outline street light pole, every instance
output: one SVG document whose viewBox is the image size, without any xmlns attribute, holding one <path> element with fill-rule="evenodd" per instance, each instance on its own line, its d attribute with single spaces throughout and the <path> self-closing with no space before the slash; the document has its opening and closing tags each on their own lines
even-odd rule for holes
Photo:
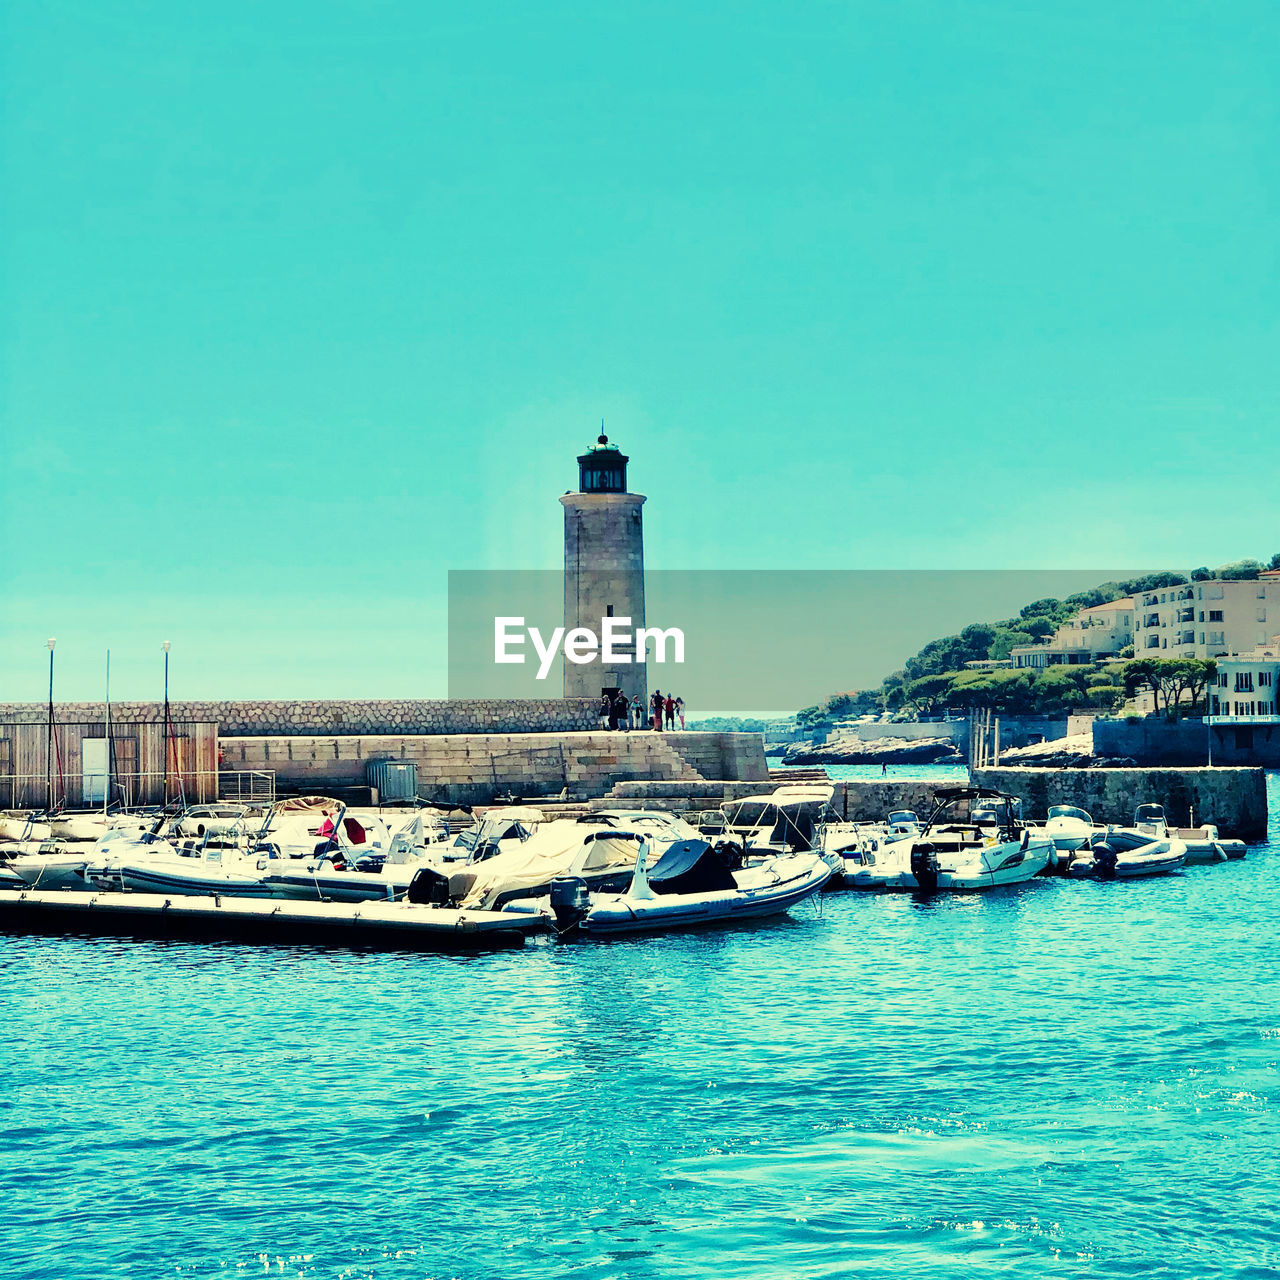
<svg viewBox="0 0 1280 1280">
<path fill-rule="evenodd" d="M 49 678 L 46 756 L 47 792 L 47 807 L 50 812 L 54 809 L 53 754 L 53 735 L 54 713 L 53 695 L 54 653 L 57 638 L 50 638 L 46 641 L 49 652 Z"/>
<path fill-rule="evenodd" d="M 166 640 L 161 644 L 164 655 L 164 786 L 163 804 L 167 805 L 169 797 L 170 743 L 169 671 L 169 660 L 170 642 Z"/>
</svg>

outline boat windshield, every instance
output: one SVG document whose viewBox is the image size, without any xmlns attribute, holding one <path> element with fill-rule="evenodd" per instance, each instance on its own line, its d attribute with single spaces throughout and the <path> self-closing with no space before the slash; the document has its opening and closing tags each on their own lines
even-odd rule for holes
<svg viewBox="0 0 1280 1280">
<path fill-rule="evenodd" d="M 919 825 L 919 819 L 915 811 L 900 810 L 889 812 L 888 819 L 889 825 L 903 825 L 912 824 Z"/>
<path fill-rule="evenodd" d="M 1137 807 L 1135 818 L 1135 824 L 1162 822 L 1166 819 L 1162 806 L 1155 804 L 1144 804 Z"/>
<path fill-rule="evenodd" d="M 1049 819 L 1060 818 L 1076 819 L 1092 825 L 1092 818 L 1087 812 L 1080 808 L 1068 805 L 1056 805 L 1049 808 L 1047 815 Z"/>
</svg>

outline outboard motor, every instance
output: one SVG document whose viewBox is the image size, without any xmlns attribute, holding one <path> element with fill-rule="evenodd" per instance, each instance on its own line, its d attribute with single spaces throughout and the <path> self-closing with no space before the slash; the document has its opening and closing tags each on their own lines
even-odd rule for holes
<svg viewBox="0 0 1280 1280">
<path fill-rule="evenodd" d="M 449 878 L 432 867 L 423 867 L 416 872 L 406 892 L 406 900 L 418 905 L 445 906 L 449 900 Z"/>
<path fill-rule="evenodd" d="M 1117 851 L 1111 844 L 1105 841 L 1097 844 L 1093 847 L 1093 855 L 1095 871 L 1099 878 L 1108 879 L 1116 878 Z"/>
<path fill-rule="evenodd" d="M 585 916 L 590 905 L 589 888 L 584 880 L 575 876 L 553 878 L 550 884 L 550 904 L 554 913 L 558 930 L 563 933 L 577 926 Z"/>
<path fill-rule="evenodd" d="M 917 845 L 912 849 L 910 858 L 911 872 L 920 890 L 925 893 L 934 893 L 938 888 L 939 866 L 935 850 L 930 846 Z"/>
</svg>

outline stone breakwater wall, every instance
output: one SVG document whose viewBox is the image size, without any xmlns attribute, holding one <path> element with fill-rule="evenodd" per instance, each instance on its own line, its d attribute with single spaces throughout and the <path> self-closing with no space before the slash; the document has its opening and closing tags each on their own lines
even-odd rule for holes
<svg viewBox="0 0 1280 1280">
<path fill-rule="evenodd" d="M 1268 811 L 1264 770 L 1257 768 L 1185 768 L 1043 769 L 1004 767 L 974 771 L 973 782 L 1020 796 L 1025 814 L 1034 819 L 1042 817 L 1050 805 L 1062 803 L 1083 807 L 1097 822 L 1129 825 L 1138 805 L 1149 802 L 1162 804 L 1171 823 L 1186 826 L 1194 813 L 1194 823 L 1214 823 L 1224 837 L 1256 841 L 1266 838 Z"/>
<path fill-rule="evenodd" d="M 658 808 L 681 811 L 698 811 L 717 808 L 724 802 L 772 792 L 777 784 L 776 780 L 675 781 L 623 780 L 614 785 L 608 795 L 588 805 L 592 810 L 611 807 Z M 882 821 L 892 809 L 913 809 L 923 818 L 930 812 L 936 784 L 924 782 L 831 782 L 833 790 L 831 806 L 837 816 L 852 821 Z"/>
<path fill-rule="evenodd" d="M 217 723 L 220 739 L 266 735 L 306 735 L 318 733 L 372 734 L 540 733 L 596 729 L 598 699 L 460 699 L 250 700 L 170 701 L 171 721 Z M 163 719 L 162 702 L 112 702 L 111 715 L 115 724 L 150 723 Z M 100 702 L 55 703 L 55 718 L 61 723 L 99 723 L 104 719 L 105 705 Z M 0 723 L 44 723 L 48 713 L 46 704 L 0 703 Z"/>
<path fill-rule="evenodd" d="M 605 795 L 620 780 L 645 780 L 666 786 L 704 782 L 692 759 L 713 771 L 730 770 L 729 778 L 768 777 L 759 735 L 598 731 L 542 734 L 288 735 L 236 737 L 222 740 L 223 770 L 272 770 L 279 792 L 324 792 L 328 789 L 366 785 L 368 765 L 373 761 L 402 760 L 417 763 L 420 795 L 424 798 L 471 803 L 489 803 L 496 795 L 510 793 L 526 798 L 551 797 L 562 790 L 586 799 Z"/>
</svg>

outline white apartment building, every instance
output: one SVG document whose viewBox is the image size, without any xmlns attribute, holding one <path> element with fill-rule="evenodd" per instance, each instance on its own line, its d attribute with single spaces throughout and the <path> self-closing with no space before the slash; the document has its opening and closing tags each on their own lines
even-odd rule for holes
<svg viewBox="0 0 1280 1280">
<path fill-rule="evenodd" d="M 1270 643 L 1247 653 L 1229 655 L 1217 658 L 1217 679 L 1210 689 L 1210 714 L 1214 724 L 1280 723 L 1280 706 L 1277 691 L 1280 686 L 1280 636 L 1275 636 Z"/>
<path fill-rule="evenodd" d="M 1110 660 L 1117 657 L 1122 649 L 1134 642 L 1135 602 L 1134 597 L 1127 597 L 1116 601 L 1083 609 L 1055 632 L 1054 636 L 1041 644 L 1015 647 L 1010 651 L 1013 665 L 1019 668 L 1043 668 L 1053 665 L 1078 665 Z"/>
<path fill-rule="evenodd" d="M 1224 654 L 1245 654 L 1268 642 L 1280 621 L 1280 570 L 1264 571 L 1258 579 L 1242 580 L 1216 579 L 1142 593 L 1136 600 L 1133 643 L 1136 657 L 1215 658 Z"/>
</svg>

